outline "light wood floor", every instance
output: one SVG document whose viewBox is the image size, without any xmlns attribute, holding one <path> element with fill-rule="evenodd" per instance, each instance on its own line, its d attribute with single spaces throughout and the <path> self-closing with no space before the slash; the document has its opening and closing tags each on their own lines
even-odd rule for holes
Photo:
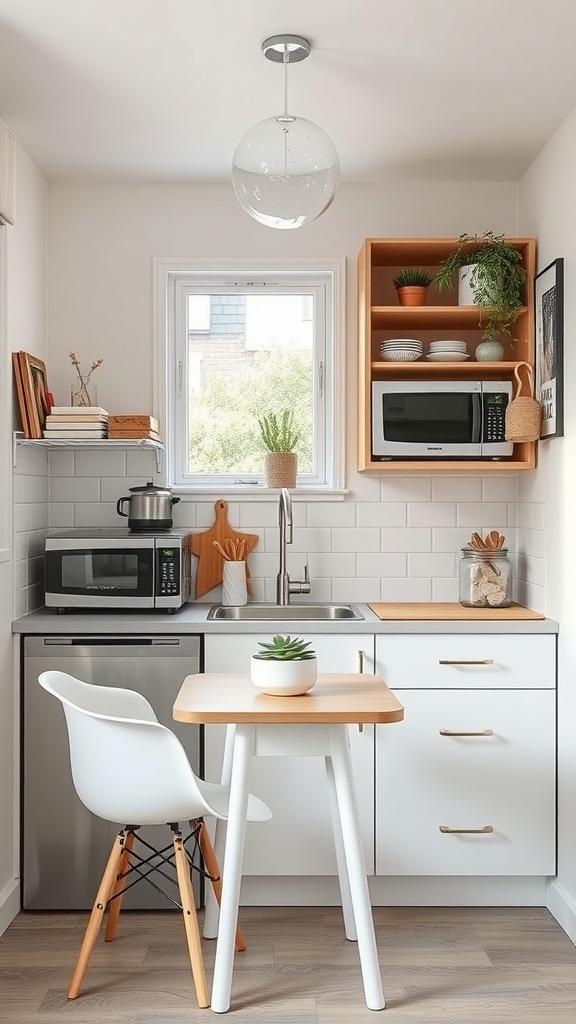
<svg viewBox="0 0 576 1024">
<path fill-rule="evenodd" d="M 576 1024 L 576 948 L 547 911 L 540 908 L 374 908 L 374 917 L 387 1006 L 380 1017 L 365 1007 L 356 947 L 344 938 L 338 908 L 242 908 L 241 919 L 249 949 L 236 956 L 231 1021 L 258 1024 L 374 1024 L 466 1024 Z M 21 913 L 0 939 L 0 1021 L 12 1024 L 193 1024 L 217 1019 L 210 1010 L 196 1007 L 187 961 L 182 923 L 177 913 L 124 913 L 121 917 L 116 940 L 108 945 L 99 937 L 80 998 L 69 1003 L 64 995 L 86 920 L 86 915 Z M 210 980 L 215 942 L 204 942 L 204 955 Z"/>
</svg>

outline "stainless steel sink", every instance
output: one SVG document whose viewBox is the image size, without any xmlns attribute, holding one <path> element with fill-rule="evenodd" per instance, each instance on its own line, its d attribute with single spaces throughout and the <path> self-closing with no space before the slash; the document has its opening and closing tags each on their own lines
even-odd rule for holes
<svg viewBox="0 0 576 1024">
<path fill-rule="evenodd" d="M 242 606 L 230 606 L 218 605 L 212 606 L 206 619 L 248 621 L 319 621 L 349 619 L 362 620 L 364 617 L 355 605 L 343 604 L 325 604 L 315 605 L 311 604 L 289 605 L 282 606 L 265 604 L 249 604 Z"/>
</svg>

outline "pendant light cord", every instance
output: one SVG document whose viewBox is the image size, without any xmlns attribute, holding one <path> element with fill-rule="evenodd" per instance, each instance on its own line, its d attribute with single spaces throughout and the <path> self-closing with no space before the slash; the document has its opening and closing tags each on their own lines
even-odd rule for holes
<svg viewBox="0 0 576 1024">
<path fill-rule="evenodd" d="M 289 54 L 288 45 L 285 43 L 283 56 L 284 74 L 284 116 L 288 117 L 288 108 L 287 104 L 288 96 L 288 74 Z"/>
</svg>

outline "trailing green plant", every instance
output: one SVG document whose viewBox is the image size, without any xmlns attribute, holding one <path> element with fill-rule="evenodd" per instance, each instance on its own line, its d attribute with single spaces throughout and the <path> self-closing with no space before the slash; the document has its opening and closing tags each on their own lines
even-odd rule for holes
<svg viewBox="0 0 576 1024">
<path fill-rule="evenodd" d="M 266 448 L 272 452 L 293 452 L 301 437 L 300 433 L 293 429 L 294 412 L 286 408 L 278 417 L 275 413 L 268 414 L 258 419 L 262 440 Z"/>
<path fill-rule="evenodd" d="M 437 290 L 441 292 L 454 286 L 458 272 L 463 267 L 469 267 L 469 281 L 475 305 L 483 311 L 480 315 L 479 326 L 483 327 L 483 340 L 493 340 L 498 333 L 508 336 L 513 342 L 512 328 L 522 310 L 526 280 L 526 272 L 522 264 L 522 253 L 503 235 L 496 235 L 491 230 L 479 235 L 462 234 L 457 241 L 456 248 L 439 266 L 434 281 Z"/>
<path fill-rule="evenodd" d="M 315 651 L 311 650 L 307 650 L 310 646 L 310 642 L 305 642 L 302 638 L 296 637 L 292 638 L 289 636 L 274 635 L 271 642 L 259 642 L 258 645 L 263 650 L 253 655 L 253 657 L 259 660 L 286 661 L 294 661 L 309 660 L 316 657 Z"/>
<path fill-rule="evenodd" d="M 398 289 L 402 287 L 428 287 L 432 282 L 433 278 L 426 270 L 418 268 L 406 268 L 398 273 L 393 280 L 394 286 Z"/>
</svg>

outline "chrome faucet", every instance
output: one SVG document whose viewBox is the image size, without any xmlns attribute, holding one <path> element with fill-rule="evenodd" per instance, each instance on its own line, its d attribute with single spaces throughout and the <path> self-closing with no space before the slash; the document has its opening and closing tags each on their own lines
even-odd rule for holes
<svg viewBox="0 0 576 1024">
<path fill-rule="evenodd" d="M 288 488 L 282 488 L 280 493 L 279 506 L 279 571 L 277 578 L 276 605 L 281 606 L 290 605 L 290 595 L 294 593 L 310 594 L 310 587 L 309 569 L 307 562 L 304 567 L 304 580 L 291 581 L 286 569 L 286 545 L 293 543 L 293 526 L 291 497 Z"/>
</svg>

